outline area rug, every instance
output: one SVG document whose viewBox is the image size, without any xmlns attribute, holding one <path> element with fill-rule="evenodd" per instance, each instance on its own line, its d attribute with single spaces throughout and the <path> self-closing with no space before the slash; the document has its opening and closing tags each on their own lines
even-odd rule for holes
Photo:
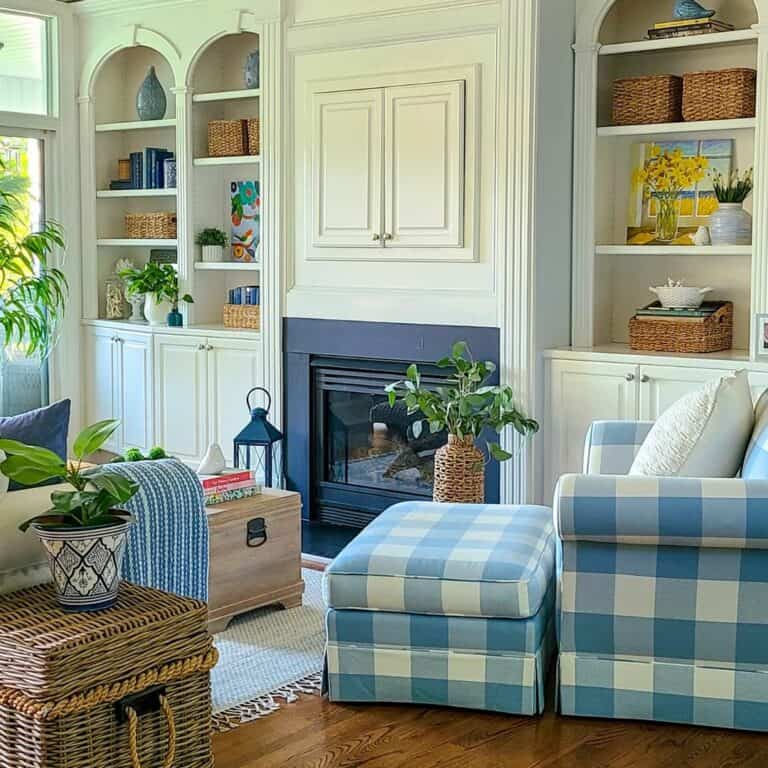
<svg viewBox="0 0 768 768">
<path fill-rule="evenodd" d="M 233 620 L 225 632 L 216 635 L 214 641 L 221 658 L 212 672 L 213 722 L 215 731 L 226 731 L 274 712 L 284 704 L 293 701 L 302 693 L 318 693 L 321 685 L 325 638 L 324 621 L 324 607 L 321 588 L 322 572 L 303 568 L 302 573 L 305 584 L 303 606 L 292 609 L 266 608 L 251 612 Z"/>
</svg>

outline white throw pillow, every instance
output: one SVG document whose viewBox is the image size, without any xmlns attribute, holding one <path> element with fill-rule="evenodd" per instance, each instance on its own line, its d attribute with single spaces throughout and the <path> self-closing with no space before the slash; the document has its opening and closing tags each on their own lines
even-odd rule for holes
<svg viewBox="0 0 768 768">
<path fill-rule="evenodd" d="M 636 456 L 629 475 L 701 477 L 735 477 L 739 471 L 754 424 L 754 414 L 747 372 L 741 371 L 734 375 L 727 375 L 708 383 L 704 387 L 681 398 L 662 414 L 647 436 Z"/>
</svg>

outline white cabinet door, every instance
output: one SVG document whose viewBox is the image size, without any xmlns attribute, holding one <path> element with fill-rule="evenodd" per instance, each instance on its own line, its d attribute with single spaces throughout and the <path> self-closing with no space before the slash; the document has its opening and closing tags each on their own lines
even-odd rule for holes
<svg viewBox="0 0 768 768">
<path fill-rule="evenodd" d="M 379 89 L 315 94 L 313 99 L 312 154 L 312 186 L 313 246 L 382 248 L 382 113 L 383 91 Z"/>
<path fill-rule="evenodd" d="M 145 334 L 120 332 L 116 347 L 118 361 L 117 370 L 118 375 L 117 388 L 119 418 L 122 422 L 120 433 L 120 447 L 123 451 L 128 448 L 135 447 L 145 452 L 153 446 L 153 402 L 152 391 L 153 369 L 153 348 L 151 336 Z"/>
<path fill-rule="evenodd" d="M 155 420 L 157 432 L 157 443 L 166 449 L 168 453 L 184 461 L 194 462 L 200 460 L 207 449 L 208 437 L 207 355 L 205 338 L 166 334 L 155 336 Z"/>
<path fill-rule="evenodd" d="M 749 380 L 753 398 L 756 403 L 768 388 L 768 373 L 751 371 L 749 374 Z"/>
<path fill-rule="evenodd" d="M 654 421 L 676 401 L 685 395 L 698 389 L 705 383 L 728 373 L 728 369 L 692 368 L 654 365 L 640 367 L 640 406 L 639 411 L 641 420 Z"/>
<path fill-rule="evenodd" d="M 632 420 L 637 418 L 637 366 L 614 363 L 553 360 L 549 366 L 550 407 L 548 417 L 548 431 L 550 441 L 546 448 L 546 475 L 549 479 L 549 487 L 545 488 L 545 493 L 549 495 L 561 474 L 582 471 L 585 437 L 592 422 L 598 420 Z"/>
<path fill-rule="evenodd" d="M 460 247 L 463 243 L 464 183 L 464 82 L 445 82 L 429 84 L 387 88 L 385 92 L 386 121 L 385 126 L 385 247 Z"/>
<path fill-rule="evenodd" d="M 208 399 L 211 442 L 216 442 L 221 446 L 228 464 L 234 465 L 233 440 L 248 422 L 249 414 L 246 404 L 246 395 L 251 388 L 262 384 L 262 377 L 259 367 L 260 352 L 258 344 L 252 341 L 209 339 L 207 344 L 208 352 Z"/>
<path fill-rule="evenodd" d="M 85 370 L 87 374 L 85 378 L 85 403 L 86 423 L 91 424 L 102 420 L 119 418 L 119 404 L 116 390 L 117 380 L 116 370 L 117 346 L 117 334 L 113 329 L 98 327 L 87 327 L 85 333 Z M 104 446 L 105 449 L 115 451 L 119 449 L 119 436 L 116 432 Z"/>
</svg>

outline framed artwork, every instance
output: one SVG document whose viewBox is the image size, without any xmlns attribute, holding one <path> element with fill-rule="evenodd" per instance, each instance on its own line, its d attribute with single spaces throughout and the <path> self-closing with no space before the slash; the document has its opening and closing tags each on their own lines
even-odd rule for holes
<svg viewBox="0 0 768 768">
<path fill-rule="evenodd" d="M 758 314 L 756 317 L 756 329 L 755 333 L 756 343 L 756 353 L 758 357 L 768 359 L 768 314 Z"/>
<path fill-rule="evenodd" d="M 260 241 L 260 211 L 261 205 L 259 181 L 232 181 L 230 185 L 231 211 L 231 231 L 232 257 L 234 261 L 243 262 L 253 262 L 258 260 L 258 248 Z"/>
<path fill-rule="evenodd" d="M 707 218 L 717 209 L 718 205 L 710 176 L 710 171 L 719 171 L 725 176 L 729 175 L 733 167 L 734 139 L 708 139 L 704 140 L 676 140 L 637 144 L 632 147 L 632 168 L 641 168 L 650 157 L 653 148 L 658 147 L 662 152 L 680 150 L 684 156 L 702 156 L 708 160 L 707 177 L 683 193 L 680 205 L 680 225 L 683 232 L 689 227 L 694 233 L 698 226 L 707 223 Z M 657 202 L 654 198 L 645 196 L 643 189 L 630 182 L 630 209 L 628 213 L 628 237 L 636 236 L 637 232 L 646 229 L 655 228 Z"/>
</svg>

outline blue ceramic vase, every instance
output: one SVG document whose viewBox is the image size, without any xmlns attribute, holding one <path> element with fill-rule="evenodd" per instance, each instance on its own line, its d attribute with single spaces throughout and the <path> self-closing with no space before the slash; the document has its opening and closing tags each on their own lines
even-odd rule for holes
<svg viewBox="0 0 768 768">
<path fill-rule="evenodd" d="M 175 309 L 170 312 L 167 316 L 167 322 L 169 327 L 183 327 L 183 317 L 179 310 Z"/>
<path fill-rule="evenodd" d="M 248 54 L 244 70 L 244 76 L 246 88 L 251 89 L 256 89 L 260 87 L 260 55 L 258 49 Z"/>
<path fill-rule="evenodd" d="M 148 73 L 137 94 L 136 103 L 136 107 L 139 119 L 143 121 L 150 120 L 159 120 L 165 117 L 167 102 L 166 95 L 162 86 L 157 77 L 154 66 L 151 66 Z"/>
</svg>

